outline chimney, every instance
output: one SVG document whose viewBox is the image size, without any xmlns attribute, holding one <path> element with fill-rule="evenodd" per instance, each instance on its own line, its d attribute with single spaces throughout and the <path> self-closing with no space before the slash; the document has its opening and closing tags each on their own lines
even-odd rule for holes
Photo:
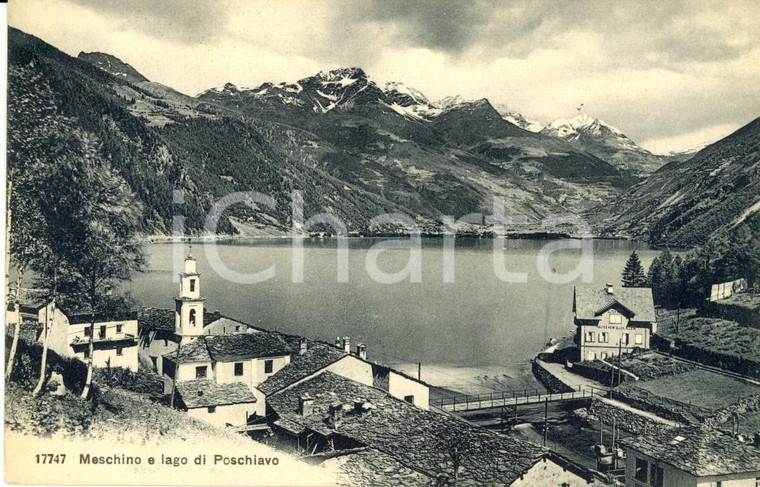
<svg viewBox="0 0 760 487">
<path fill-rule="evenodd" d="M 301 337 L 299 341 L 299 350 L 298 354 L 303 356 L 306 352 L 308 348 L 307 342 L 306 338 L 302 337 Z"/>
<path fill-rule="evenodd" d="M 351 350 L 350 337 L 346 336 L 345 335 L 342 339 L 342 346 L 343 350 L 347 353 L 350 353 Z"/>
<path fill-rule="evenodd" d="M 334 342 L 335 347 L 340 348 L 341 348 L 341 339 L 340 337 L 336 337 L 335 344 Z"/>
<path fill-rule="evenodd" d="M 311 414 L 313 409 L 313 398 L 307 393 L 304 394 L 299 397 L 299 414 L 302 416 L 307 416 Z"/>
<path fill-rule="evenodd" d="M 328 420 L 331 427 L 336 428 L 340 424 L 342 417 L 343 409 L 343 405 L 340 401 L 336 401 L 330 405 L 329 410 L 329 416 Z"/>
<path fill-rule="evenodd" d="M 605 286 L 606 293 L 609 295 L 613 295 L 614 293 L 614 289 L 612 284 L 608 283 Z"/>
<path fill-rule="evenodd" d="M 760 433 L 755 433 L 754 435 L 754 439 L 753 444 L 756 448 L 760 448 Z"/>
<path fill-rule="evenodd" d="M 367 358 L 367 354 L 366 345 L 365 345 L 361 343 L 357 344 L 356 351 L 356 355 L 360 358 L 364 360 L 368 359 Z"/>
</svg>

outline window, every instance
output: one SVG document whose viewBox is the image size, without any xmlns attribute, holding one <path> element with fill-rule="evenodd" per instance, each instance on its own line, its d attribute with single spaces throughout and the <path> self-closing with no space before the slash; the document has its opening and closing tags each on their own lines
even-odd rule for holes
<svg viewBox="0 0 760 487">
<path fill-rule="evenodd" d="M 602 343 L 608 343 L 609 336 L 608 332 L 601 332 L 599 342 Z"/>
<path fill-rule="evenodd" d="M 196 311 L 195 309 L 191 309 L 189 313 L 189 319 L 190 325 L 195 326 L 196 324 Z"/>
<path fill-rule="evenodd" d="M 242 376 L 244 372 L 244 364 L 241 362 L 239 362 L 234 364 L 234 375 L 237 376 Z"/>
<path fill-rule="evenodd" d="M 84 336 L 85 336 L 89 337 L 91 334 L 91 328 L 90 326 L 86 326 L 84 329 Z"/>
<path fill-rule="evenodd" d="M 643 334 L 639 333 L 637 333 L 635 337 L 635 342 L 638 346 L 639 345 L 643 344 Z"/>
<path fill-rule="evenodd" d="M 612 324 L 621 324 L 622 322 L 622 315 L 615 313 L 611 313 L 609 316 L 609 323 Z"/>
<path fill-rule="evenodd" d="M 196 374 L 195 372 L 196 379 L 203 378 L 207 377 L 207 366 L 200 366 L 196 367 Z"/>
<path fill-rule="evenodd" d="M 596 359 L 596 353 L 594 352 L 588 352 L 587 355 L 587 360 L 592 361 Z"/>
<path fill-rule="evenodd" d="M 414 395 L 408 395 L 404 397 L 404 401 L 408 402 L 406 403 L 414 404 Z"/>
<path fill-rule="evenodd" d="M 756 481 L 756 486 L 754 487 L 760 487 L 760 477 L 758 477 L 754 480 Z"/>
<path fill-rule="evenodd" d="M 116 333 L 118 334 L 122 333 L 122 326 L 123 325 L 119 324 L 117 325 L 116 326 Z"/>
<path fill-rule="evenodd" d="M 235 326 L 235 332 L 239 332 L 240 330 L 240 326 Z"/>
<path fill-rule="evenodd" d="M 587 332 L 586 335 L 586 342 L 594 342 L 595 340 L 594 332 Z"/>
<path fill-rule="evenodd" d="M 123 348 L 120 347 L 116 349 L 116 355 L 119 356 L 123 356 Z"/>
<path fill-rule="evenodd" d="M 269 359 L 264 361 L 264 372 L 267 374 L 271 374 L 273 371 L 273 360 Z"/>
<path fill-rule="evenodd" d="M 650 469 L 650 484 L 654 487 L 663 487 L 663 470 L 661 467 L 657 467 L 653 462 Z"/>
<path fill-rule="evenodd" d="M 628 333 L 624 333 L 622 337 L 622 344 L 625 345 L 629 345 L 630 341 L 630 336 Z"/>
<path fill-rule="evenodd" d="M 106 327 L 105 325 L 101 325 L 99 328 L 99 338 L 102 339 L 106 337 Z"/>
<path fill-rule="evenodd" d="M 608 355 L 606 352 L 602 352 L 600 355 L 602 360 L 603 360 L 607 359 Z"/>
<path fill-rule="evenodd" d="M 84 358 L 85 360 L 89 359 L 90 355 L 89 350 L 85 350 L 83 354 L 84 354 Z"/>
<path fill-rule="evenodd" d="M 207 408 L 207 412 L 210 414 L 212 414 L 216 412 L 216 406 L 210 406 Z"/>
<path fill-rule="evenodd" d="M 722 481 L 718 481 L 716 482 L 711 482 L 707 485 L 710 487 L 721 487 L 722 485 Z"/>
<path fill-rule="evenodd" d="M 647 461 L 636 457 L 634 476 L 635 480 L 643 483 L 647 483 L 647 471 L 648 465 Z"/>
<path fill-rule="evenodd" d="M 190 292 L 195 292 L 195 279 L 191 279 L 190 282 Z"/>
</svg>

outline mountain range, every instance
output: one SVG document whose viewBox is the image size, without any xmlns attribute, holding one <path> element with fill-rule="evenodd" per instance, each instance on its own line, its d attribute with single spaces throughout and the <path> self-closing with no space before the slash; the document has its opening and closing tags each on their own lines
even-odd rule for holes
<svg viewBox="0 0 760 487">
<path fill-rule="evenodd" d="M 647 184 L 674 174 L 667 159 L 652 155 L 607 124 L 587 116 L 551 123 L 545 128 L 503 105 L 492 105 L 487 99 L 467 100 L 455 96 L 432 102 L 418 90 L 396 81 L 379 86 L 361 68 L 344 68 L 321 72 L 293 83 L 266 83 L 250 89 L 228 83 L 191 97 L 148 79 L 130 65 L 106 53 L 82 53 L 75 59 L 34 36 L 9 28 L 9 105 L 27 99 L 31 79 L 62 115 L 100 140 L 102 153 L 125 178 L 144 208 L 143 233 L 168 234 L 175 209 L 185 215 L 189 233 L 200 233 L 207 212 L 216 199 L 235 191 L 258 191 L 275 197 L 276 209 L 241 203 L 225 212 L 219 232 L 252 235 L 283 233 L 290 229 L 292 190 L 303 191 L 306 217 L 324 211 L 340 216 L 352 231 L 367 232 L 371 218 L 382 213 L 401 212 L 413 215 L 425 231 L 439 231 L 443 214 L 458 217 L 474 212 L 493 213 L 493 196 L 504 197 L 507 215 L 525 215 L 534 222 L 555 213 L 589 214 L 604 233 L 650 237 L 655 241 L 665 235 L 653 221 L 643 230 L 630 225 L 635 200 L 643 207 Z M 172 190 L 185 192 L 185 204 L 172 206 Z M 10 117 L 9 129 L 26 125 Z M 36 116 L 20 107 L 27 118 Z M 688 159 L 683 170 L 692 170 Z"/>
</svg>

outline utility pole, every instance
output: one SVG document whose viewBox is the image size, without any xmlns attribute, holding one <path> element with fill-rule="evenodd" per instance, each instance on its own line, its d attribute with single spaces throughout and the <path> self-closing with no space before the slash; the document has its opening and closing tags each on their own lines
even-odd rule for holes
<svg viewBox="0 0 760 487">
<path fill-rule="evenodd" d="M 418 362 L 418 380 L 422 381 L 421 380 L 421 362 Z"/>
<path fill-rule="evenodd" d="M 609 391 L 609 395 L 610 399 L 613 399 L 613 390 L 614 376 L 615 370 L 611 363 L 609 363 L 610 367 L 610 374 Z"/>
<path fill-rule="evenodd" d="M 545 398 L 544 419 L 543 443 L 544 448 L 545 447 L 547 443 L 548 433 L 548 398 L 549 397 Z"/>
<path fill-rule="evenodd" d="M 676 330 L 678 335 L 680 335 L 680 320 L 681 304 L 679 300 L 677 307 L 678 305 L 677 311 Z"/>
</svg>

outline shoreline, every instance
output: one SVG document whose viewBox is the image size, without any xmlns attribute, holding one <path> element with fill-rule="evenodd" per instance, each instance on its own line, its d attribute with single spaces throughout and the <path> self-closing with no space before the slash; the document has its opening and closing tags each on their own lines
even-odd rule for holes
<svg viewBox="0 0 760 487">
<path fill-rule="evenodd" d="M 386 239 L 395 238 L 408 238 L 410 234 L 377 234 L 341 236 L 321 234 L 295 235 L 285 233 L 281 234 L 241 235 L 189 235 L 178 237 L 170 235 L 146 235 L 139 237 L 139 242 L 153 244 L 188 243 L 205 243 L 257 241 L 280 241 L 296 239 L 307 240 L 317 239 L 322 240 L 337 240 L 341 239 L 356 240 Z M 646 240 L 637 240 L 623 236 L 597 236 L 585 237 L 573 234 L 542 232 L 521 232 L 501 235 L 509 239 L 524 240 L 578 240 L 586 238 L 603 241 L 626 241 L 647 244 Z M 495 238 L 493 233 L 478 234 L 466 233 L 456 234 L 456 239 L 478 240 Z M 427 239 L 443 239 L 445 235 L 438 233 L 423 233 L 419 237 Z"/>
</svg>

